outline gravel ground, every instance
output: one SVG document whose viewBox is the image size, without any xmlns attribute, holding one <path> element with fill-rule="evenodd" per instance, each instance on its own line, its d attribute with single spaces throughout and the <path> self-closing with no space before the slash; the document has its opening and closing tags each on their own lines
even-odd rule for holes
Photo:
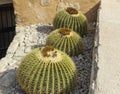
<svg viewBox="0 0 120 94">
<path fill-rule="evenodd" d="M 90 82 L 91 69 L 92 63 L 92 49 L 94 45 L 94 34 L 95 33 L 91 32 L 90 33 L 86 35 L 83 39 L 84 43 L 84 51 L 77 57 L 71 57 L 75 63 L 78 71 L 78 84 L 75 88 L 70 94 L 88 94 Z M 54 28 L 50 25 L 44 25 L 38 24 L 40 25 L 35 25 L 28 27 L 27 28 L 26 33 L 25 31 L 25 36 L 24 40 L 26 41 L 22 42 L 26 44 L 24 45 L 27 45 L 27 41 L 26 40 L 30 37 L 32 37 L 37 39 L 29 40 L 31 44 L 31 48 L 33 49 L 40 46 L 44 46 L 46 41 L 46 39 L 48 35 L 53 29 Z M 9 87 L 9 89 L 8 87 L 6 88 L 2 88 L 5 89 L 7 92 L 7 88 L 10 93 L 1 93 L 4 94 L 25 94 L 24 91 L 21 90 L 17 82 L 16 78 L 13 79 L 15 79 Z M 15 76 L 14 76 L 16 72 L 16 68 L 15 70 L 11 70 L 11 74 L 12 72 L 14 77 L 17 77 Z M 1 76 L 2 78 L 6 77 L 2 74 L 0 74 L 0 82 L 1 80 Z M 11 69 L 12 69 L 10 65 L 9 67 L 9 63 L 7 67 L 8 69 L 6 70 Z M 27 49 L 26 47 L 28 46 L 25 46 L 24 50 L 27 54 Z M 13 59 L 16 59 L 16 54 L 14 54 Z M 15 63 L 14 67 L 17 68 L 19 64 L 17 66 Z M 4 73 L 6 76 L 8 72 L 5 72 L 7 73 Z M 33 31 L 37 31 L 36 33 Z M 36 41 L 36 45 L 35 42 L 32 41 Z M 0 87 L 1 89 L 1 85 Z M 30 32 L 27 32 L 28 31 Z"/>
</svg>

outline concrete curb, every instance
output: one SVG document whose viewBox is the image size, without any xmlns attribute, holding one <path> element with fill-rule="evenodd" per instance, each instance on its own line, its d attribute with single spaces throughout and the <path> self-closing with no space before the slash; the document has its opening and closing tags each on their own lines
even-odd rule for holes
<svg viewBox="0 0 120 94">
<path fill-rule="evenodd" d="M 96 86 L 95 84 L 97 83 L 95 82 L 96 80 L 95 81 L 96 77 L 98 68 L 97 66 L 98 58 L 98 53 L 99 39 L 99 16 L 100 6 L 97 12 L 97 16 L 96 29 L 95 33 L 94 42 L 93 53 L 92 62 L 91 75 L 90 82 L 89 93 L 87 94 L 95 94 L 94 91 L 94 90 Z"/>
</svg>

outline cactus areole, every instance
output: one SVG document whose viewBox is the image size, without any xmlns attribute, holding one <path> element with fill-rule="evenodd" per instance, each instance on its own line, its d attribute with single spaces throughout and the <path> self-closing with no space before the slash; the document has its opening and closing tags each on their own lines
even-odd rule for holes
<svg viewBox="0 0 120 94">
<path fill-rule="evenodd" d="M 79 13 L 77 9 L 76 11 L 76 9 L 71 7 L 67 7 L 66 10 L 67 13 L 72 16 L 77 16 Z"/>
<path fill-rule="evenodd" d="M 70 35 L 71 30 L 67 28 L 62 28 L 59 30 L 59 34 L 60 33 L 64 35 Z"/>
<path fill-rule="evenodd" d="M 41 49 L 41 56 L 39 53 L 38 58 L 41 58 L 44 62 L 49 63 L 51 62 L 54 63 L 58 62 L 62 60 L 60 52 L 59 54 L 58 51 L 53 47 L 51 46 L 47 46 L 39 49 Z"/>
<path fill-rule="evenodd" d="M 17 79 L 21 87 L 26 93 L 27 94 L 69 94 L 73 89 L 76 86 L 77 82 L 77 74 L 75 65 L 71 59 L 70 57 L 69 57 L 64 53 L 56 49 L 51 46 L 48 46 L 44 47 L 38 48 L 34 50 L 26 56 L 23 59 L 17 71 Z"/>
<path fill-rule="evenodd" d="M 62 10 L 57 13 L 53 21 L 53 25 L 55 29 L 62 28 L 69 28 L 73 30 L 79 34 L 79 35 L 83 37 L 85 34 L 86 36 L 87 30 L 87 18 L 79 11 L 74 8 L 70 7 L 67 8 Z"/>
</svg>

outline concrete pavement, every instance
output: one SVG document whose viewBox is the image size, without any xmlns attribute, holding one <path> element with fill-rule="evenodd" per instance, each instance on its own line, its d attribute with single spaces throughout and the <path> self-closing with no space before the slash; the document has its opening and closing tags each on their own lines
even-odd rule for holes
<svg viewBox="0 0 120 94">
<path fill-rule="evenodd" d="M 99 43 L 100 45 L 98 49 L 98 60 L 100 60 L 96 63 L 98 63 L 98 70 L 97 77 L 96 81 L 95 94 L 120 94 L 120 0 L 101 0 L 101 8 L 99 18 Z"/>
</svg>

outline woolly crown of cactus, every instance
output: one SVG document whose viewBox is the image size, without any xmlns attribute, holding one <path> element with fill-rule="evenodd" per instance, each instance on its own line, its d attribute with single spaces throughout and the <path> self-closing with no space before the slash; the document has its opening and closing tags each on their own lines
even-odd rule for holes
<svg viewBox="0 0 120 94">
<path fill-rule="evenodd" d="M 49 45 L 54 47 L 66 53 L 71 56 L 78 56 L 81 52 L 83 48 L 83 44 L 82 39 L 77 33 L 70 29 L 66 28 L 59 28 L 61 29 L 57 29 L 51 32 L 46 40 L 46 45 Z"/>
<path fill-rule="evenodd" d="M 17 71 L 17 78 L 20 85 L 23 90 L 28 94 L 69 94 L 72 89 L 76 86 L 77 80 L 77 75 L 76 68 L 72 60 L 64 53 L 50 46 L 48 46 L 44 47 L 38 48 L 34 50 L 26 56 L 23 59 Z"/>
<path fill-rule="evenodd" d="M 68 8 L 62 10 L 57 13 L 53 21 L 53 25 L 55 29 L 60 28 L 64 28 L 65 27 L 73 29 L 73 30 L 83 37 L 87 32 L 87 18 L 79 11 L 74 8 L 70 7 L 66 7 Z"/>
</svg>

